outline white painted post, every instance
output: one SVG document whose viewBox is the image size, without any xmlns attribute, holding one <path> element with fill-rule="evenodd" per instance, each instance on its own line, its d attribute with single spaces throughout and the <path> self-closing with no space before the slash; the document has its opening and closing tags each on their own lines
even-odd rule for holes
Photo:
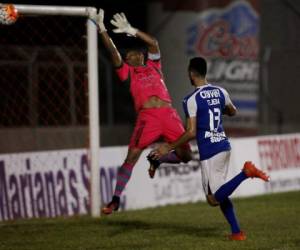
<svg viewBox="0 0 300 250">
<path fill-rule="evenodd" d="M 88 75 L 89 97 L 89 132 L 90 142 L 89 146 L 90 154 L 90 159 L 91 175 L 90 179 L 91 187 L 90 189 L 91 193 L 91 215 L 94 217 L 100 216 L 100 199 L 99 158 L 98 158 L 100 146 L 100 135 L 99 131 L 100 127 L 99 120 L 99 105 L 98 82 L 98 34 L 96 25 L 88 19 L 91 14 L 96 13 L 96 8 L 90 7 L 59 6 L 35 5 L 16 5 L 15 6 L 19 13 L 23 15 L 58 15 L 79 16 L 83 16 L 87 17 L 87 31 Z"/>
<path fill-rule="evenodd" d="M 98 34 L 96 25 L 92 21 L 88 19 L 87 21 L 88 53 L 88 64 L 89 86 L 89 107 L 90 129 L 90 136 L 91 170 L 91 180 L 90 178 L 91 186 L 91 215 L 94 217 L 100 216 L 100 190 L 99 166 L 99 162 L 98 158 L 100 145 L 99 122 L 99 105 L 98 82 L 98 47 L 97 40 Z M 96 11 L 96 8 L 90 11 Z"/>
</svg>

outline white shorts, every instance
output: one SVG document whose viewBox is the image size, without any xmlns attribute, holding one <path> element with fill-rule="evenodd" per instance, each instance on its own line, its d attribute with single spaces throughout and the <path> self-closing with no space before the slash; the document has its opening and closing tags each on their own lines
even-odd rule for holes
<svg viewBox="0 0 300 250">
<path fill-rule="evenodd" d="M 204 191 L 206 195 L 211 194 L 213 194 L 225 183 L 228 171 L 228 169 L 230 158 L 231 151 L 224 151 L 206 160 L 200 161 L 201 167 L 202 179 L 202 183 Z"/>
</svg>

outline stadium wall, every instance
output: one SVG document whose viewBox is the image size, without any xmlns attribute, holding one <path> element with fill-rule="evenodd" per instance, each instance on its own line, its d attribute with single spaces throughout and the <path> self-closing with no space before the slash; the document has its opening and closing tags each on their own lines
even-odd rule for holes
<svg viewBox="0 0 300 250">
<path fill-rule="evenodd" d="M 88 162 L 88 151 L 81 149 L 68 150 L 4 154 L 0 155 L 0 221 L 24 218 L 34 218 L 81 215 L 88 214 L 90 209 L 89 195 L 90 183 L 90 170 Z M 246 181 L 234 192 L 234 197 L 258 195 L 274 192 L 279 192 L 293 190 L 300 190 L 300 133 L 294 134 L 267 136 L 242 139 L 232 139 L 232 152 L 231 163 L 228 178 L 230 178 L 238 173 L 246 160 L 251 160 L 271 175 L 271 180 L 268 184 L 256 179 Z M 201 177 L 197 149 L 193 145 L 194 159 L 188 164 L 182 164 L 178 166 L 166 164 L 162 165 L 154 179 L 149 178 L 147 172 L 148 164 L 145 158 L 150 149 L 146 150 L 136 166 L 131 180 L 121 198 L 121 210 L 140 209 L 178 203 L 194 202 L 206 199 L 202 190 Z M 101 163 L 99 167 L 100 185 L 100 199 L 103 205 L 110 200 L 115 185 L 117 170 L 127 153 L 127 147 L 109 147 L 100 149 L 99 154 Z"/>
<path fill-rule="evenodd" d="M 300 111 L 298 102 L 300 87 L 299 83 L 300 73 L 300 63 L 299 59 L 300 53 L 300 2 L 296 0 L 275 1 L 269 0 L 261 1 L 261 11 L 260 54 L 260 62 L 261 66 L 260 75 L 260 98 L 261 102 L 260 107 L 260 127 L 261 133 L 268 134 L 290 133 L 294 131 L 299 131 L 300 123 Z"/>
<path fill-rule="evenodd" d="M 87 126 L 48 126 L 46 127 L 41 127 L 1 128 L 0 131 L 0 150 L 1 154 L 7 153 L 20 152 L 65 149 L 70 148 L 74 149 L 83 148 L 88 145 L 88 140 L 87 138 L 88 130 Z M 101 125 L 100 137 L 101 139 L 101 146 L 126 145 L 130 138 L 130 134 L 132 130 L 132 125 L 123 124 L 119 125 Z"/>
</svg>

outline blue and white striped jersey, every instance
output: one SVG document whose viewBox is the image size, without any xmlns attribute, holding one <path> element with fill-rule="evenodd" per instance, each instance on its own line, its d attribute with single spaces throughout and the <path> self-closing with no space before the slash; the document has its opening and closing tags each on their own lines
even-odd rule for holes
<svg viewBox="0 0 300 250">
<path fill-rule="evenodd" d="M 194 92 L 185 97 L 183 101 L 183 107 L 185 114 L 187 118 L 192 117 L 196 117 L 197 125 L 197 133 L 196 137 L 200 156 L 200 161 L 205 160 L 223 151 L 227 151 L 231 149 L 231 147 L 227 137 L 226 136 L 222 124 L 222 112 L 226 106 L 231 102 L 229 95 L 226 90 L 220 87 L 210 84 L 209 84 L 196 88 Z"/>
</svg>

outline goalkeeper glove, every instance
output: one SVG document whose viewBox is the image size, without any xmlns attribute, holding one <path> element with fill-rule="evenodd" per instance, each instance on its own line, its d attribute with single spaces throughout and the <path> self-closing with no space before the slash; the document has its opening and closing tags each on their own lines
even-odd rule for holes
<svg viewBox="0 0 300 250">
<path fill-rule="evenodd" d="M 91 20 L 98 26 L 100 34 L 101 33 L 106 31 L 106 29 L 104 23 L 104 11 L 103 9 L 99 9 L 98 14 L 92 14 L 90 17 Z"/>
<path fill-rule="evenodd" d="M 125 33 L 132 36 L 136 36 L 137 30 L 137 29 L 132 27 L 128 21 L 124 13 L 118 14 L 118 13 L 114 15 L 112 21 L 111 19 L 111 24 L 115 26 L 117 28 L 112 30 L 114 31 L 112 32 L 117 33 Z"/>
</svg>

